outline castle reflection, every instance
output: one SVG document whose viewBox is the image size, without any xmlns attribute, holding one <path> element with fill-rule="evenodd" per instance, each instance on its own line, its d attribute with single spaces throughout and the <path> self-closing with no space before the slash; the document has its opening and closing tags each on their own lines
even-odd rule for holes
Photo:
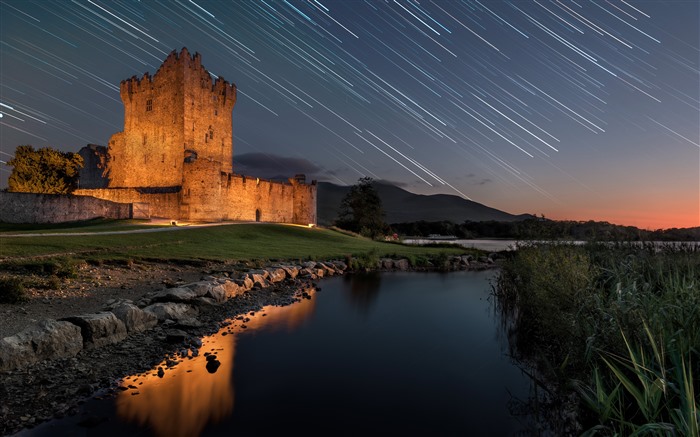
<svg viewBox="0 0 700 437">
<path fill-rule="evenodd" d="M 177 365 L 168 369 L 166 359 L 159 366 L 166 370 L 161 378 L 156 370 L 125 378 L 121 386 L 126 389 L 118 394 L 116 401 L 117 415 L 123 419 L 151 429 L 154 435 L 172 437 L 200 435 L 207 424 L 219 422 L 230 415 L 234 408 L 234 388 L 233 373 L 237 335 L 243 332 L 260 329 L 273 330 L 281 329 L 291 331 L 297 327 L 313 313 L 315 308 L 315 297 L 312 290 L 305 290 L 311 295 L 311 299 L 303 299 L 297 303 L 283 307 L 269 306 L 254 314 L 246 315 L 247 320 L 231 320 L 232 324 L 213 335 L 203 338 L 199 356 L 186 358 Z M 222 364 L 211 373 L 213 366 L 207 367 L 207 352 Z"/>
</svg>

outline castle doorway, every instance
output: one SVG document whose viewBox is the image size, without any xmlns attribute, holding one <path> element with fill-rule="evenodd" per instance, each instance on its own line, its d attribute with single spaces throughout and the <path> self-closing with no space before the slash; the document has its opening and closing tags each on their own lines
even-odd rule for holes
<svg viewBox="0 0 700 437">
<path fill-rule="evenodd" d="M 260 222 L 261 220 L 261 211 L 258 209 L 256 209 L 255 214 L 255 220 L 256 222 Z"/>
</svg>

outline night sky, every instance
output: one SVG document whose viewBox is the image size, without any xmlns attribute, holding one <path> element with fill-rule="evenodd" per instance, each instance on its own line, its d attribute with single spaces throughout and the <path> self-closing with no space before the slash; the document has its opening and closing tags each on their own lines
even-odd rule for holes
<svg viewBox="0 0 700 437">
<path fill-rule="evenodd" d="M 555 0 L 519 1 L 358 0 L 162 1 L 97 0 L 27 1 L 1 0 L 0 160 L 8 161 L 17 145 L 51 146 L 72 152 L 89 143 L 106 145 L 110 135 L 123 129 L 123 106 L 118 95 L 120 80 L 155 72 L 171 50 L 199 52 L 208 71 L 238 85 L 238 100 L 233 112 L 234 172 L 269 177 L 305 172 L 310 178 L 351 185 L 364 176 L 390 181 L 412 192 L 454 194 L 513 213 L 534 213 L 557 219 L 600 220 L 648 228 L 700 226 L 700 36 L 700 1 Z M 0 184 L 5 187 L 10 168 L 3 165 Z"/>
</svg>

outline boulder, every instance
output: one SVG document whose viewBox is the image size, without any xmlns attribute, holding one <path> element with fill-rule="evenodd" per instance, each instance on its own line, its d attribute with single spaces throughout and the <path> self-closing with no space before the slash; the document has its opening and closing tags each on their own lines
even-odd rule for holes
<svg viewBox="0 0 700 437">
<path fill-rule="evenodd" d="M 172 288 L 161 290 L 151 297 L 152 302 L 188 302 L 192 300 L 197 297 L 199 297 L 197 293 L 189 288 L 180 287 L 176 288 Z"/>
<path fill-rule="evenodd" d="M 280 266 L 280 268 L 284 270 L 287 276 L 292 279 L 295 279 L 299 273 L 300 269 L 298 266 Z"/>
<path fill-rule="evenodd" d="M 207 294 L 213 286 L 212 282 L 206 281 L 201 281 L 186 285 L 185 287 L 189 289 L 194 292 L 197 297 L 202 297 L 207 295 Z"/>
<path fill-rule="evenodd" d="M 226 302 L 227 296 L 225 286 L 222 284 L 216 284 L 209 289 L 205 297 L 209 297 L 213 299 L 218 303 Z"/>
<path fill-rule="evenodd" d="M 141 332 L 152 328 L 156 326 L 158 321 L 157 317 L 152 313 L 144 311 L 132 304 L 128 303 L 123 303 L 112 309 L 112 313 L 120 320 L 124 323 L 128 333 L 137 332 Z"/>
<path fill-rule="evenodd" d="M 380 268 L 388 270 L 390 270 L 394 267 L 394 263 L 393 260 L 386 258 L 385 259 L 381 259 L 380 262 L 381 263 Z"/>
<path fill-rule="evenodd" d="M 257 285 L 261 288 L 266 288 L 269 284 L 267 280 L 264 275 L 263 275 L 252 271 L 247 273 L 247 277 L 252 281 L 254 286 Z"/>
<path fill-rule="evenodd" d="M 125 324 L 120 320 L 111 312 L 102 312 L 98 313 L 81 315 L 62 319 L 80 327 L 83 340 L 83 348 L 92 348 L 99 347 L 121 341 L 127 337 L 127 330 Z"/>
<path fill-rule="evenodd" d="M 233 298 L 237 296 L 241 295 L 249 290 L 245 286 L 234 281 L 227 281 L 221 285 L 224 289 L 225 295 L 227 299 Z"/>
<path fill-rule="evenodd" d="M 235 283 L 245 289 L 245 291 L 251 290 L 254 284 L 252 280 L 246 275 L 239 279 L 234 280 Z"/>
<path fill-rule="evenodd" d="M 328 263 L 320 262 L 322 263 L 318 263 L 316 267 L 324 270 L 324 274 L 328 276 L 332 276 L 332 275 L 336 274 L 336 271 L 332 264 Z"/>
<path fill-rule="evenodd" d="M 198 314 L 197 310 L 189 305 L 181 303 L 171 303 L 156 303 L 144 308 L 144 311 L 152 313 L 156 316 L 159 321 L 187 319 L 195 316 Z"/>
<path fill-rule="evenodd" d="M 401 259 L 397 260 L 393 261 L 394 268 L 403 271 L 408 271 L 410 268 L 410 263 L 409 263 L 408 259 Z"/>
<path fill-rule="evenodd" d="M 275 283 L 283 281 L 286 277 L 286 273 L 284 269 L 280 268 L 271 268 L 267 270 L 268 274 L 268 278 L 267 278 L 270 282 Z"/>
<path fill-rule="evenodd" d="M 332 263 L 336 269 L 336 270 L 343 271 L 347 270 L 347 265 L 345 262 L 339 261 L 333 261 Z"/>
<path fill-rule="evenodd" d="M 312 269 L 316 267 L 316 262 L 314 261 L 310 261 L 302 263 L 302 266 L 305 268 Z"/>
<path fill-rule="evenodd" d="M 259 275 L 263 277 L 265 279 L 269 279 L 269 273 L 267 270 L 261 269 L 257 269 L 259 270 L 251 270 L 247 273 L 250 275 Z"/>
<path fill-rule="evenodd" d="M 17 334 L 0 340 L 0 371 L 12 370 L 47 359 L 52 359 L 73 357 L 83 349 L 83 339 L 79 327 L 67 321 L 44 320 L 32 326 Z"/>
</svg>

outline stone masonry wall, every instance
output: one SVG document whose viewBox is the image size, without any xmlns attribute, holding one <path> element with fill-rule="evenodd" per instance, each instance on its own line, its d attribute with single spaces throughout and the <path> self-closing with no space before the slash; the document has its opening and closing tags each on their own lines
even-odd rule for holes
<svg viewBox="0 0 700 437">
<path fill-rule="evenodd" d="M 10 223 L 56 223 L 87 220 L 100 217 L 116 219 L 126 219 L 131 218 L 131 204 L 117 203 L 92 197 L 81 196 L 0 192 L 0 221 Z"/>
<path fill-rule="evenodd" d="M 97 198 L 119 203 L 131 204 L 136 203 L 145 203 L 149 205 L 149 209 L 150 217 L 173 219 L 179 218 L 179 187 L 174 187 L 170 189 L 162 189 L 166 192 L 154 192 L 152 190 L 132 188 L 114 189 L 86 189 L 76 190 L 74 194 L 80 196 L 93 196 Z"/>
</svg>

